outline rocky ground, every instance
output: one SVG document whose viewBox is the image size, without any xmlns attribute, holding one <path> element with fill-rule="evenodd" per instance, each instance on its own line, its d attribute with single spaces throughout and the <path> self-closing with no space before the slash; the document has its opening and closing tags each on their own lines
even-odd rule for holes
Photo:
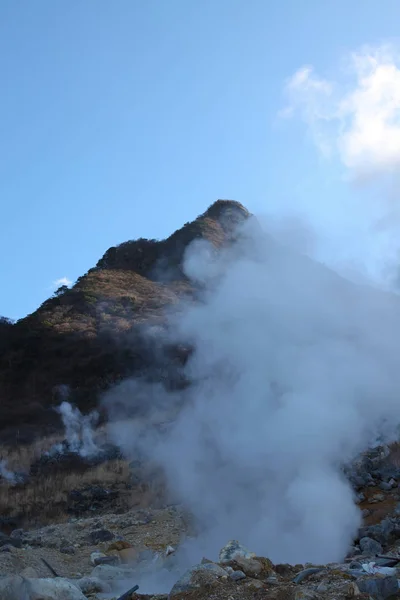
<svg viewBox="0 0 400 600">
<path fill-rule="evenodd" d="M 344 470 L 352 484 L 365 520 L 354 543 L 340 563 L 327 565 L 305 565 L 272 564 L 268 557 L 257 557 L 238 542 L 229 542 L 221 551 L 217 562 L 204 559 L 183 574 L 179 567 L 176 550 L 185 535 L 192 535 L 190 520 L 181 507 L 172 506 L 161 509 L 132 509 L 121 514 L 102 514 L 87 518 L 69 518 L 67 522 L 27 531 L 19 529 L 0 534 L 0 600 L 76 600 L 110 598 L 132 599 L 217 600 L 338 600 L 351 598 L 384 600 L 399 597 L 400 563 L 400 466 L 398 446 L 382 447 L 367 452 L 350 468 Z M 140 589 L 131 591 L 137 583 Z"/>
</svg>

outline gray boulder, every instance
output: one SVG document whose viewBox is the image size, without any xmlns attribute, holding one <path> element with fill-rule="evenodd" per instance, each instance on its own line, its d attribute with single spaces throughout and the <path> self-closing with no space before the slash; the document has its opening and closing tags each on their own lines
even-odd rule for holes
<svg viewBox="0 0 400 600">
<path fill-rule="evenodd" d="M 229 573 L 215 563 L 207 563 L 205 564 L 200 564 L 196 565 L 184 573 L 182 577 L 175 583 L 169 594 L 169 599 L 183 592 L 191 591 L 206 586 L 211 585 L 217 581 L 221 577 L 227 578 Z"/>
<path fill-rule="evenodd" d="M 359 538 L 367 537 L 372 538 L 381 543 L 385 545 L 396 539 L 400 536 L 400 526 L 397 520 L 392 518 L 386 518 L 378 524 L 364 527 L 360 528 L 359 533 Z"/>
<path fill-rule="evenodd" d="M 387 482 L 383 481 L 379 484 L 379 488 L 384 491 L 389 491 L 391 490 L 393 486 L 391 482 Z"/>
<path fill-rule="evenodd" d="M 238 571 L 234 571 L 228 576 L 234 581 L 239 581 L 246 578 L 246 576 L 244 572 L 240 570 L 236 570 Z"/>
<path fill-rule="evenodd" d="M 361 592 L 369 594 L 374 600 L 385 600 L 390 597 L 398 594 L 399 590 L 399 585 L 396 576 L 388 576 L 386 577 L 365 577 L 357 579 L 356 585 Z"/>
<path fill-rule="evenodd" d="M 29 600 L 29 596 L 27 596 L 27 588 L 26 581 L 23 577 L 19 576 L 8 576 L 6 577 L 0 578 L 0 598 L 3 600 Z"/>
<path fill-rule="evenodd" d="M 62 578 L 48 579 L 30 579 L 19 576 L 11 576 L 0 579 L 0 596 L 1 600 L 87 600 L 78 587 L 66 579 Z"/>
<path fill-rule="evenodd" d="M 0 538 L 0 547 L 9 546 L 19 548 L 23 547 L 22 546 L 22 542 L 21 538 L 13 538 L 9 536 L 5 536 L 3 533 Z"/>
<path fill-rule="evenodd" d="M 263 569 L 263 565 L 257 560 L 249 558 L 245 558 L 238 555 L 235 559 L 235 563 L 246 575 L 250 577 L 255 578 L 259 577 L 262 573 Z"/>
<path fill-rule="evenodd" d="M 383 552 L 383 549 L 380 543 L 373 539 L 368 537 L 364 537 L 359 541 L 359 545 L 363 554 L 368 554 L 366 555 L 374 556 Z"/>
</svg>

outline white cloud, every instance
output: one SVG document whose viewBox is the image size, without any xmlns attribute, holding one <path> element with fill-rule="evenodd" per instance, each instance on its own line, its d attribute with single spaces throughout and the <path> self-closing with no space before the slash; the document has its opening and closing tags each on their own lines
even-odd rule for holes
<svg viewBox="0 0 400 600">
<path fill-rule="evenodd" d="M 51 287 L 57 288 L 64 285 L 66 286 L 70 286 L 72 283 L 72 281 L 67 277 L 61 277 L 53 282 L 53 286 Z"/>
<path fill-rule="evenodd" d="M 377 47 L 365 47 L 345 57 L 344 67 L 335 79 L 330 80 L 322 78 L 315 74 L 312 66 L 303 66 L 286 82 L 285 90 L 289 103 L 279 115 L 289 118 L 298 113 L 307 125 L 316 145 L 323 154 L 338 157 L 343 165 L 356 177 L 388 171 L 400 164 L 400 57 L 393 47 L 385 45 Z"/>
</svg>

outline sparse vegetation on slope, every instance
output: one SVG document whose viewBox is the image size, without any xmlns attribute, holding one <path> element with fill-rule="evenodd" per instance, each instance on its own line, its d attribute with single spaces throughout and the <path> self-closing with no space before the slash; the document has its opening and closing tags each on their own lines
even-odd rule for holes
<svg viewBox="0 0 400 600">
<path fill-rule="evenodd" d="M 131 241 L 109 249 L 95 267 L 79 279 L 71 289 L 61 287 L 32 314 L 14 324 L 5 319 L 0 320 L 0 394 L 2 410 L 0 433 L 3 442 L 29 443 L 40 426 L 41 431 L 51 431 L 58 422 L 52 407 L 59 402 L 59 385 L 68 385 L 74 402 L 85 411 L 95 406 L 99 393 L 113 383 L 133 374 L 157 377 L 158 364 L 151 350 L 143 341 L 143 326 L 150 323 L 163 324 L 165 309 L 178 306 L 182 298 L 193 297 L 195 290 L 182 271 L 182 261 L 186 247 L 196 238 L 207 240 L 217 248 L 229 242 L 236 223 L 250 215 L 239 203 L 219 200 L 192 223 L 188 223 L 164 241 L 144 240 Z M 173 362 L 178 373 L 182 354 L 163 356 L 159 351 L 157 360 Z M 178 374 L 175 381 L 167 383 L 180 385 Z"/>
</svg>

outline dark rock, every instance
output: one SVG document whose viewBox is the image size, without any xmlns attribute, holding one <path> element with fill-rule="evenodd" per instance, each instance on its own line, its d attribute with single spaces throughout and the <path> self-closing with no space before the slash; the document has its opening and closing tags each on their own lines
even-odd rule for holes
<svg viewBox="0 0 400 600">
<path fill-rule="evenodd" d="M 384 466 L 374 471 L 374 476 L 377 478 L 381 479 L 381 481 L 389 482 L 391 479 L 396 480 L 400 478 L 400 470 L 396 467 L 392 466 L 388 465 L 390 466 Z"/>
<path fill-rule="evenodd" d="M 378 557 L 374 559 L 374 563 L 379 566 L 388 567 L 393 567 L 398 565 L 399 564 L 399 560 L 397 557 L 393 557 L 379 558 Z"/>
<path fill-rule="evenodd" d="M 22 539 L 24 535 L 24 530 L 22 529 L 15 529 L 11 532 L 10 537 L 13 538 L 13 539 L 16 538 Z"/>
<path fill-rule="evenodd" d="M 245 573 L 245 575 L 250 577 L 255 578 L 259 577 L 263 571 L 263 564 L 259 560 L 250 558 L 245 558 L 238 555 L 230 565 L 237 568 L 241 571 Z"/>
<path fill-rule="evenodd" d="M 360 463 L 351 466 L 347 466 L 343 468 L 344 473 L 352 486 L 354 490 L 359 490 L 362 488 L 369 486 L 374 485 L 374 480 L 371 474 L 372 466 L 373 466 L 369 461 L 365 460 Z"/>
<path fill-rule="evenodd" d="M 113 539 L 115 537 L 113 533 L 108 530 L 104 529 L 99 529 L 91 532 L 89 538 L 90 536 L 90 540 L 91 544 L 96 545 L 101 542 L 109 541 Z"/>
<path fill-rule="evenodd" d="M 364 577 L 357 579 L 356 584 L 358 588 L 361 592 L 369 594 L 375 600 L 385 600 L 393 596 L 397 596 L 399 591 L 399 587 L 397 579 L 395 576 L 388 576 L 384 577 Z"/>
<path fill-rule="evenodd" d="M 100 486 L 90 486 L 80 490 L 72 490 L 68 497 L 68 512 L 79 516 L 89 511 L 104 510 L 112 507 L 115 500 L 118 495 L 118 491 L 114 490 L 109 490 Z"/>
<path fill-rule="evenodd" d="M 10 517 L 0 516 L 0 533 L 7 534 L 5 535 L 10 535 L 12 531 L 20 527 L 20 521 L 18 518 L 14 518 Z"/>
<path fill-rule="evenodd" d="M 383 520 L 382 519 L 381 523 L 375 525 L 367 526 L 360 528 L 359 533 L 359 539 L 364 537 L 368 537 L 378 541 L 379 542 L 384 545 L 388 544 L 400 537 L 400 522 L 395 518 L 387 518 Z"/>
<path fill-rule="evenodd" d="M 362 571 L 362 566 L 361 562 L 354 560 L 353 561 L 352 560 L 348 566 L 348 568 L 351 570 Z"/>
<path fill-rule="evenodd" d="M 7 536 L 4 536 L 0 537 L 0 548 L 4 546 L 11 546 L 17 548 L 21 548 L 22 546 L 22 540 L 19 538 L 12 538 Z"/>
<path fill-rule="evenodd" d="M 239 581 L 246 578 L 245 572 L 244 574 L 243 571 L 239 570 L 237 571 L 235 571 L 229 575 L 230 579 L 231 579 L 234 581 Z"/>
<path fill-rule="evenodd" d="M 374 556 L 383 552 L 383 549 L 380 543 L 373 539 L 368 537 L 364 537 L 360 539 L 359 544 L 362 552 L 367 555 Z"/>
<path fill-rule="evenodd" d="M 295 569 L 297 568 L 287 563 L 279 563 L 274 566 L 274 569 L 276 573 L 284 577 L 288 577 L 295 574 L 299 569 Z"/>
<path fill-rule="evenodd" d="M 25 539 L 25 543 L 33 547 L 42 547 L 44 544 L 41 536 L 33 536 L 35 535 L 31 536 L 33 537 L 29 536 Z"/>
<path fill-rule="evenodd" d="M 94 562 L 93 560 L 95 566 L 100 565 L 118 565 L 120 561 L 119 561 L 118 557 L 114 555 L 109 555 L 111 556 L 100 556 L 94 559 Z"/>
<path fill-rule="evenodd" d="M 72 555 L 76 553 L 76 551 L 73 545 L 66 545 L 60 547 L 60 552 L 64 554 L 67 554 Z"/>
<path fill-rule="evenodd" d="M 390 491 L 392 489 L 393 485 L 389 482 L 384 482 L 384 481 L 379 484 L 379 488 L 384 491 Z"/>
</svg>

